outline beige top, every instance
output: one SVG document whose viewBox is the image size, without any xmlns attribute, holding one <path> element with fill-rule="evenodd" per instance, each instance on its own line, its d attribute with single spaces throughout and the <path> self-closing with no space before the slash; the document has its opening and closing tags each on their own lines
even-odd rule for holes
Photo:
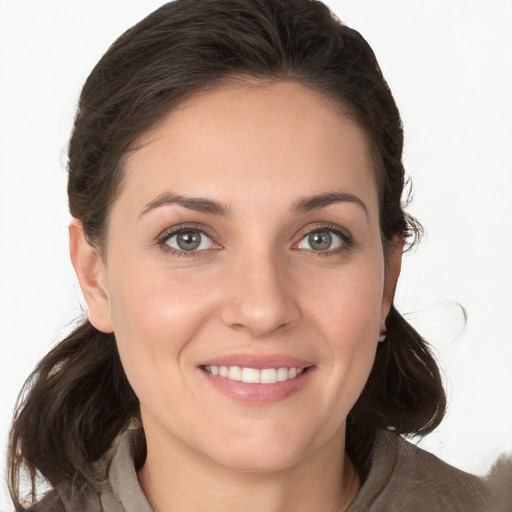
<svg viewBox="0 0 512 512">
<path fill-rule="evenodd" d="M 375 443 L 370 473 L 347 512 L 512 512 L 512 460 L 502 461 L 486 479 L 465 473 L 445 463 L 433 455 L 419 448 L 391 432 L 379 431 Z M 132 444 L 137 431 L 127 431 L 121 437 L 118 444 L 102 462 L 108 466 L 108 476 L 99 492 L 75 497 L 68 509 L 74 512 L 153 512 L 138 482 L 132 454 Z M 46 512 L 46 507 L 35 506 L 33 510 Z"/>
</svg>

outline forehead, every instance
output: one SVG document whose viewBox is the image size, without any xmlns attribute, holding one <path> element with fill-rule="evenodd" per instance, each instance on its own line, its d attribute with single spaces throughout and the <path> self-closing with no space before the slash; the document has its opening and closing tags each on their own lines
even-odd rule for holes
<svg viewBox="0 0 512 512">
<path fill-rule="evenodd" d="M 284 202 L 294 195 L 343 189 L 347 192 L 365 196 L 369 202 L 376 201 L 376 182 L 366 133 L 355 123 L 342 114 L 340 107 L 318 93 L 296 83 L 279 82 L 271 84 L 260 83 L 224 86 L 189 98 L 167 114 L 161 122 L 143 136 L 126 160 L 124 194 L 137 195 L 132 200 L 149 201 L 166 188 L 176 193 L 215 198 L 226 203 L 239 202 L 244 205 L 250 197 L 252 204 L 258 199 L 271 198 Z"/>
</svg>

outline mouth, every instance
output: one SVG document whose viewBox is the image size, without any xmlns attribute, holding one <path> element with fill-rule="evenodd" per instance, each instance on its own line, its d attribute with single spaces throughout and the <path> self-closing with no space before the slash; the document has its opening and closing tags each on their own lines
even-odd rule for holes
<svg viewBox="0 0 512 512">
<path fill-rule="evenodd" d="M 301 392 L 309 383 L 316 367 L 313 363 L 293 357 L 275 355 L 261 356 L 247 354 L 239 355 L 225 356 L 203 362 L 197 367 L 212 388 L 240 403 L 251 405 L 259 405 L 276 403 Z"/>
<path fill-rule="evenodd" d="M 237 382 L 241 382 L 251 384 L 275 384 L 281 382 L 286 382 L 295 379 L 312 367 L 290 367 L 268 368 L 259 369 L 255 368 L 235 366 L 204 365 L 199 368 L 211 375 L 225 378 Z"/>
</svg>

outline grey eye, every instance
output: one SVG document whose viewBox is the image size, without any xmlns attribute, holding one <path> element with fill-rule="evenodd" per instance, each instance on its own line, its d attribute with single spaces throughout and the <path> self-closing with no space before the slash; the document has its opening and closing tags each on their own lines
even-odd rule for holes
<svg viewBox="0 0 512 512">
<path fill-rule="evenodd" d="M 183 230 L 176 233 L 168 238 L 165 243 L 170 247 L 178 250 L 190 252 L 192 251 L 208 249 L 212 246 L 212 240 L 205 234 L 199 230 L 190 229 L 186 230 Z"/>
<path fill-rule="evenodd" d="M 318 231 L 320 232 L 315 232 L 308 235 L 308 242 L 311 248 L 315 250 L 326 250 L 330 249 L 332 242 L 332 237 L 330 233 L 326 231 Z"/>
<path fill-rule="evenodd" d="M 299 243 L 299 248 L 317 251 L 326 251 L 335 249 L 341 246 L 344 241 L 342 236 L 331 230 L 322 229 L 313 231 L 306 235 Z"/>
</svg>

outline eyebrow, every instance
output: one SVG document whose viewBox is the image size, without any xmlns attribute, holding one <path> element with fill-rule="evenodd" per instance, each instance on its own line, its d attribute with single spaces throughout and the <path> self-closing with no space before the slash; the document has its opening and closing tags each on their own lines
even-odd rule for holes
<svg viewBox="0 0 512 512">
<path fill-rule="evenodd" d="M 176 204 L 185 208 L 213 215 L 223 216 L 227 216 L 231 213 L 229 206 L 210 199 L 188 197 L 170 192 L 165 192 L 152 201 L 148 203 L 143 207 L 139 216 L 144 215 L 150 211 L 162 206 Z M 323 208 L 335 203 L 348 202 L 358 205 L 365 213 L 368 217 L 368 210 L 365 204 L 360 198 L 353 194 L 345 192 L 328 192 L 302 198 L 296 201 L 290 210 L 294 213 L 305 213 L 314 210 Z"/>
<path fill-rule="evenodd" d="M 228 216 L 230 210 L 228 206 L 212 200 L 204 198 L 194 198 L 184 196 L 170 192 L 167 192 L 162 194 L 152 201 L 148 203 L 143 207 L 139 216 L 142 216 L 150 211 L 162 206 L 176 204 L 185 208 L 209 214 L 223 216 Z"/>
<path fill-rule="evenodd" d="M 345 192 L 327 192 L 299 199 L 292 208 L 292 212 L 297 213 L 303 213 L 326 207 L 332 204 L 343 202 L 347 202 L 355 204 L 362 208 L 368 218 L 368 210 L 364 202 L 360 198 L 353 194 Z"/>
</svg>

